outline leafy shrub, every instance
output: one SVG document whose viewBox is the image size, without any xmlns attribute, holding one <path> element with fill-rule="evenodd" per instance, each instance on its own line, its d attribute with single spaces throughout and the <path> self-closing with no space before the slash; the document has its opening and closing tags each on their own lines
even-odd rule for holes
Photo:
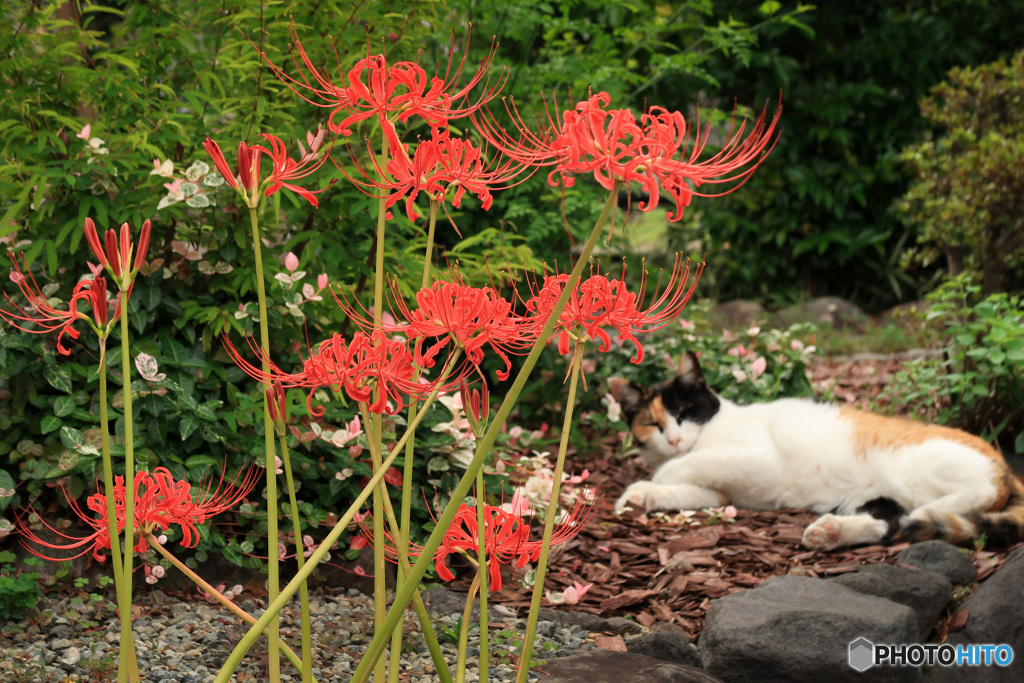
<svg viewBox="0 0 1024 683">
<path fill-rule="evenodd" d="M 930 96 L 921 103 L 922 113 L 945 131 L 943 136 L 908 148 L 901 156 L 915 172 L 915 181 L 900 205 L 906 220 L 919 226 L 918 248 L 908 252 L 907 265 L 927 265 L 943 255 L 951 276 L 966 272 L 979 276 L 984 294 L 1019 288 L 1024 282 L 1024 224 L 1021 220 L 1024 207 L 1024 52 L 1018 52 L 1012 59 L 972 68 L 951 69 L 947 81 L 933 88 Z"/>
<path fill-rule="evenodd" d="M 961 275 L 944 284 L 928 297 L 933 304 L 927 315 L 928 320 L 944 329 L 947 341 L 942 358 L 922 358 L 912 361 L 905 370 L 894 376 L 882 396 L 896 405 L 908 408 L 920 418 L 961 428 L 991 440 L 999 440 L 1005 449 L 1012 444 L 1016 453 L 1024 452 L 1024 359 L 1024 304 L 1020 297 L 1001 293 L 981 297 L 982 288 L 969 276 Z"/>
<path fill-rule="evenodd" d="M 39 596 L 39 591 L 36 581 L 39 577 L 39 573 L 31 572 L 21 572 L 12 567 L 17 558 L 13 552 L 4 551 L 0 553 L 0 620 L 7 622 L 20 620 L 30 608 L 34 607 Z"/>
</svg>

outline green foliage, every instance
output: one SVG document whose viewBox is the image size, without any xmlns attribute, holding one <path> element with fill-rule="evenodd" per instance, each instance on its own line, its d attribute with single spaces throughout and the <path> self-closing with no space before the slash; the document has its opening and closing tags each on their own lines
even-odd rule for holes
<svg viewBox="0 0 1024 683">
<path fill-rule="evenodd" d="M 1024 284 L 1024 119 L 1024 52 L 1018 52 L 1012 59 L 974 68 L 956 68 L 950 71 L 947 81 L 933 88 L 931 95 L 922 102 L 922 111 L 930 121 L 943 129 L 944 136 L 908 148 L 902 156 L 915 172 L 915 180 L 901 204 L 907 221 L 919 226 L 918 243 L 920 250 L 909 252 L 910 265 L 929 264 L 942 254 L 952 276 L 967 271 L 979 277 L 985 294 L 1017 288 Z"/>
<path fill-rule="evenodd" d="M 1004 448 L 1012 447 L 1018 453 L 1024 452 L 1024 349 L 1024 301 L 1019 297 L 1000 293 L 983 297 L 981 287 L 967 275 L 961 275 L 945 283 L 928 297 L 933 303 L 926 318 L 941 326 L 947 340 L 942 358 L 921 358 L 911 362 L 906 369 L 892 378 L 882 396 L 894 405 L 909 407 L 921 419 L 961 428 L 1001 442 Z"/>
<path fill-rule="evenodd" d="M 700 96 L 701 103 L 730 108 L 734 97 L 752 106 L 777 97 L 781 88 L 784 108 L 778 145 L 740 192 L 715 200 L 695 200 L 671 248 L 698 241 L 709 265 L 701 292 L 722 300 L 739 297 L 779 302 L 796 300 L 801 292 L 834 294 L 858 301 L 864 308 L 882 308 L 902 299 L 912 299 L 930 283 L 931 271 L 908 273 L 900 268 L 901 253 L 915 242 L 912 226 L 902 225 L 890 206 L 906 192 L 908 181 L 901 169 L 899 150 L 922 139 L 930 126 L 916 104 L 953 66 L 988 62 L 1020 47 L 1021 6 L 1013 3 L 912 0 L 908 2 L 823 2 L 802 18 L 812 32 L 785 30 L 786 26 L 765 26 L 746 66 L 741 60 L 715 58 L 707 67 L 721 85 L 716 94 Z M 756 3 L 733 0 L 714 4 L 715 18 L 757 22 Z M 692 78 L 676 85 L 696 97 L 708 91 L 704 81 Z"/>
<path fill-rule="evenodd" d="M 34 606 L 40 594 L 36 581 L 39 577 L 39 573 L 31 572 L 24 572 L 14 569 L 13 564 L 16 560 L 15 554 L 8 551 L 0 551 L 0 621 L 6 622 L 17 621 L 23 618 L 26 612 Z"/>
<path fill-rule="evenodd" d="M 812 8 L 808 4 L 782 10 L 777 3 L 765 2 L 755 19 L 747 24 L 713 11 L 721 3 L 710 0 L 663 0 L 637 3 L 624 0 L 576 0 L 559 4 L 544 2 L 506 3 L 490 12 L 473 11 L 477 3 L 462 0 L 449 0 L 457 24 L 472 20 L 476 35 L 496 35 L 500 44 L 495 64 L 509 64 L 509 79 L 503 93 L 514 98 L 517 109 L 525 116 L 548 108 L 552 116 L 594 92 L 609 92 L 614 107 L 631 107 L 638 113 L 655 102 L 671 110 L 689 111 L 696 98 L 679 84 L 688 80 L 719 93 L 728 104 L 741 90 L 721 85 L 711 67 L 717 59 L 748 65 L 755 58 L 760 35 L 771 26 L 780 31 L 803 27 L 799 20 Z M 572 188 L 549 187 L 543 170 L 527 182 L 497 196 L 489 215 L 498 216 L 507 230 L 518 230 L 532 251 L 551 266 L 556 260 L 564 267 L 568 248 L 599 215 L 606 192 L 590 179 L 582 179 Z"/>
<path fill-rule="evenodd" d="M 231 157 L 238 142 L 258 143 L 262 131 L 302 142 L 327 114 L 299 98 L 271 74 L 258 49 L 279 64 L 288 65 L 291 19 L 312 61 L 343 72 L 366 53 L 366 35 L 385 40 L 389 58 L 444 60 L 451 26 L 436 19 L 443 6 L 424 2 L 397 13 L 381 2 L 359 7 L 337 0 L 318 3 L 315 15 L 304 3 L 230 0 L 222 3 L 130 3 L 122 9 L 88 4 L 79 16 L 74 3 L 15 2 L 0 15 L 0 148 L 0 237 L 8 249 L 24 252 L 31 273 L 47 295 L 65 301 L 90 257 L 81 233 L 84 217 L 93 217 L 101 231 L 127 220 L 136 232 L 146 217 L 154 222 L 148 262 L 134 286 L 129 308 L 133 362 L 141 352 L 152 358 L 147 377 L 133 374 L 136 455 L 139 467 L 164 466 L 195 484 L 223 469 L 229 478 L 263 452 L 260 386 L 242 374 L 222 349 L 226 335 L 251 358 L 241 334 L 252 334 L 257 313 L 248 213 L 211 167 L 201 143 L 209 133 Z M 0 509 L 33 503 L 39 510 L 62 500 L 58 479 L 77 500 L 90 493 L 99 479 L 97 344 L 84 333 L 68 358 L 56 355 L 52 338 L 18 332 L 5 324 L 0 332 Z M 311 288 L 320 273 L 364 296 L 374 241 L 371 199 L 345 182 L 320 195 L 320 210 L 284 191 L 273 196 L 261 215 L 273 356 L 282 367 L 295 367 L 307 345 L 346 328 L 329 292 Z M 290 397 L 294 431 L 288 435 L 306 530 L 313 534 L 333 510 L 346 508 L 369 469 L 367 456 L 321 439 L 311 429 L 332 432 L 355 416 L 355 405 L 323 393 L 316 400 L 332 402 L 324 418 L 312 421 L 300 396 Z M 265 511 L 258 488 L 235 525 L 203 529 L 192 563 L 217 552 L 237 564 L 260 565 L 253 556 L 266 555 Z M 396 275 L 421 272 L 422 239 L 425 225 L 412 225 L 397 212 L 389 226 L 388 259 Z M 114 460 L 123 462 L 123 422 L 119 332 L 108 343 L 107 365 L 118 370 L 111 379 Z M 492 233 L 480 238 L 515 265 L 534 262 L 522 244 Z M 416 524 L 431 523 L 424 502 L 415 496 Z M 287 272 L 282 259 L 290 250 L 300 258 L 299 271 Z M 479 234 L 469 217 L 458 221 L 469 236 Z M 341 62 L 321 28 L 330 24 Z M 446 418 L 446 410 L 428 416 L 427 428 Z M 470 263 L 473 278 L 486 275 L 482 264 Z M 328 185 L 330 164 L 313 187 Z M 435 456 L 426 438 L 421 461 Z"/>
</svg>

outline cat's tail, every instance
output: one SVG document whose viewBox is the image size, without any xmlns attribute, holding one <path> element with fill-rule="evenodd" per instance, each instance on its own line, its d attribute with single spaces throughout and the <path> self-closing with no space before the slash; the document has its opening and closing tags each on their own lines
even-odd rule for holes
<svg viewBox="0 0 1024 683">
<path fill-rule="evenodd" d="M 1008 547 L 1024 540 L 1024 485 L 1012 473 L 1007 473 L 1003 482 L 1003 504 L 999 509 L 973 515 L 948 514 L 934 514 L 925 520 L 914 519 L 904 523 L 893 536 L 893 542 L 939 539 L 958 545 L 968 545 L 982 537 L 987 547 Z"/>
<path fill-rule="evenodd" d="M 1014 475 L 1008 474 L 1011 481 L 1010 493 L 1005 505 L 1001 510 L 987 512 L 981 515 L 977 523 L 976 538 L 984 535 L 987 547 L 1007 547 L 1024 540 L 1024 485 Z"/>
</svg>

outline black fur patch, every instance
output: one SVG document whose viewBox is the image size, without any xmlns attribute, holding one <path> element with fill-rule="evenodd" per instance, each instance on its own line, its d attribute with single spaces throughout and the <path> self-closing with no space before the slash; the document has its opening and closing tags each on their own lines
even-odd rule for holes
<svg viewBox="0 0 1024 683">
<path fill-rule="evenodd" d="M 868 514 L 877 519 L 887 522 L 888 529 L 882 542 L 887 542 L 895 535 L 899 528 L 899 522 L 901 518 L 905 513 L 905 509 L 901 505 L 891 498 L 879 497 L 866 502 L 855 511 Z"/>
<path fill-rule="evenodd" d="M 658 387 L 666 410 L 680 422 L 687 421 L 699 424 L 706 424 L 716 415 L 720 408 L 720 401 L 716 395 L 702 383 L 696 386 L 692 383 L 683 381 L 679 376 Z"/>
<path fill-rule="evenodd" d="M 984 533 L 986 547 L 1009 547 L 1024 539 L 1024 530 L 1016 520 L 995 513 L 991 516 L 982 516 L 978 521 L 979 535 Z M 1008 500 L 1004 510 L 1024 506 L 1024 496 L 1015 493 Z"/>
</svg>

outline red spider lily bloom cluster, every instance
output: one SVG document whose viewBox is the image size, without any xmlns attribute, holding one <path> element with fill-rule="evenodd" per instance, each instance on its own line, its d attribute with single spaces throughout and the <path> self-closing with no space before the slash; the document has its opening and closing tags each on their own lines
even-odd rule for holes
<svg viewBox="0 0 1024 683">
<path fill-rule="evenodd" d="M 182 543 L 183 547 L 194 547 L 199 539 L 197 525 L 232 507 L 249 494 L 259 480 L 259 469 L 251 467 L 241 473 L 222 490 L 223 476 L 215 489 L 208 487 L 194 494 L 190 483 L 175 480 L 166 468 L 158 467 L 152 473 L 136 472 L 134 484 L 134 527 L 138 541 L 133 550 L 140 553 L 148 549 L 148 536 L 158 530 L 165 532 L 173 525 L 180 526 L 183 534 Z M 26 547 L 41 558 L 57 561 L 73 559 L 91 551 L 97 561 L 105 561 L 105 550 L 111 550 L 111 541 L 107 519 L 107 499 L 103 493 L 95 493 L 87 499 L 87 508 L 96 515 L 88 515 L 65 489 L 67 499 L 76 515 L 94 529 L 94 533 L 82 538 L 68 536 L 40 519 L 42 525 L 52 533 L 71 542 L 66 544 L 57 544 L 44 540 L 23 524 L 21 532 L 28 542 L 61 551 L 79 550 L 78 554 L 67 558 L 55 558 L 42 554 L 26 542 Z M 124 529 L 126 522 L 126 488 L 123 476 L 117 476 L 114 485 L 115 511 L 119 535 Z"/>
<path fill-rule="evenodd" d="M 142 225 L 134 261 L 132 264 L 133 245 L 127 221 L 121 225 L 120 235 L 112 229 L 108 229 L 105 235 L 105 252 L 100 242 L 95 225 L 91 218 L 85 218 L 83 229 L 88 244 L 101 265 L 112 273 L 113 279 L 122 287 L 131 280 L 144 261 L 149 244 L 151 233 L 151 222 L 147 218 Z"/>
<path fill-rule="evenodd" d="M 502 587 L 501 564 L 513 564 L 518 568 L 540 557 L 542 541 L 530 541 L 530 520 L 505 511 L 498 506 L 484 505 L 485 528 L 482 533 L 489 570 L 489 590 L 500 591 Z M 455 576 L 444 562 L 451 555 L 477 556 L 481 535 L 476 506 L 463 504 L 458 510 L 440 545 L 434 555 L 435 567 L 439 577 L 446 581 L 454 580 Z M 550 546 L 568 541 L 581 531 L 594 513 L 593 497 L 580 494 L 571 508 L 566 511 L 560 523 L 555 527 Z M 391 558 L 398 557 L 393 538 L 385 531 L 389 543 L 384 549 Z M 410 543 L 409 557 L 418 557 L 422 552 L 422 547 Z M 372 531 L 363 524 L 362 531 L 372 545 L 373 539 Z"/>
<path fill-rule="evenodd" d="M 293 46 L 291 50 L 296 78 L 273 63 L 265 53 L 260 53 L 281 81 L 307 102 L 316 106 L 331 109 L 328 126 L 332 133 L 351 135 L 351 127 L 359 122 L 376 116 L 392 142 L 396 141 L 391 117 L 405 122 L 415 115 L 435 126 L 442 127 L 450 120 L 465 117 L 495 97 L 503 86 L 506 74 L 504 69 L 493 84 L 487 75 L 496 50 L 496 43 L 480 62 L 476 71 L 465 84 L 459 85 L 466 63 L 466 53 L 457 64 L 450 58 L 443 76 L 439 68 L 431 78 L 418 63 L 405 61 L 389 64 L 386 55 L 368 55 L 345 73 L 338 62 L 337 83 L 332 82 L 330 74 L 319 69 L 308 56 L 299 40 L 293 23 L 291 31 Z M 474 101 L 470 96 L 481 83 L 480 93 Z M 457 53 L 453 42 L 449 54 L 453 56 Z"/>
<path fill-rule="evenodd" d="M 411 222 L 421 217 L 414 206 L 421 191 L 446 208 L 448 204 L 458 210 L 466 191 L 476 195 L 485 211 L 493 204 L 492 190 L 509 189 L 531 175 L 535 169 L 524 163 L 496 155 L 487 161 L 482 150 L 469 141 L 450 137 L 445 130 L 439 133 L 435 128 L 432 139 L 419 142 L 412 152 L 410 145 L 397 142 L 391 145 L 390 159 L 383 170 L 374 156 L 375 177 L 356 163 L 363 180 L 353 178 L 339 166 L 340 170 L 359 187 L 369 187 L 386 192 L 386 218 L 392 218 L 391 207 L 404 198 L 406 214 Z M 520 178 L 527 171 L 527 176 Z"/>
<path fill-rule="evenodd" d="M 412 354 L 404 342 L 390 339 L 383 331 L 377 330 L 370 333 L 358 332 L 348 342 L 340 335 L 335 335 L 321 343 L 316 352 L 303 362 L 302 372 L 287 373 L 274 364 L 269 358 L 263 358 L 259 349 L 250 341 L 252 349 L 269 368 L 267 372 L 245 360 L 226 338 L 225 343 L 230 356 L 241 369 L 255 379 L 269 385 L 279 382 L 282 388 L 304 388 L 309 390 L 307 405 L 312 415 L 322 416 L 325 409 L 312 407 L 313 393 L 322 386 L 336 392 L 343 391 L 353 400 L 366 404 L 371 412 L 393 414 L 438 388 L 439 384 L 416 380 Z M 460 378 L 451 378 L 440 390 L 454 387 Z"/>
<path fill-rule="evenodd" d="M 314 191 L 295 185 L 294 181 L 303 179 L 316 172 L 329 158 L 329 151 L 323 155 L 319 155 L 326 131 L 320 128 L 313 139 L 310 149 L 297 160 L 289 157 L 287 147 L 281 139 L 269 134 L 260 134 L 270 144 L 270 149 L 259 145 L 250 146 L 243 142 L 238 143 L 237 180 L 218 144 L 208 136 L 203 145 L 219 172 L 231 187 L 242 194 L 249 206 L 256 207 L 259 201 L 258 190 L 265 183 L 264 196 L 269 197 L 283 187 L 301 196 L 314 206 L 319 207 L 316 195 L 328 188 Z M 266 181 L 260 181 L 260 165 L 263 154 L 272 160 L 272 171 Z M 333 179 L 328 186 L 334 185 Z"/>
<path fill-rule="evenodd" d="M 416 295 L 417 308 L 410 310 L 402 297 L 396 282 L 391 282 L 394 315 L 402 321 L 393 324 L 377 323 L 362 315 L 346 301 L 337 300 L 349 317 L 365 329 L 380 329 L 389 334 L 398 333 L 415 342 L 414 359 L 420 368 L 432 368 L 440 351 L 451 345 L 461 348 L 472 365 L 477 366 L 484 361 L 484 347 L 488 347 L 505 362 L 505 370 L 496 372 L 499 379 L 506 380 L 512 365 L 507 355 L 526 352 L 535 340 L 530 327 L 522 318 L 514 313 L 512 304 L 491 287 L 472 287 L 460 282 L 439 281 L 418 291 Z"/>
<path fill-rule="evenodd" d="M 70 355 L 70 350 L 64 346 L 63 339 L 65 334 L 74 339 L 78 339 L 81 333 L 72 326 L 78 320 L 90 320 L 89 316 L 78 309 L 80 304 L 91 306 L 93 323 L 98 330 L 104 331 L 108 323 L 108 312 L 106 280 L 102 277 L 78 282 L 68 303 L 68 310 L 59 310 L 52 304 L 50 299 L 43 294 L 30 271 L 25 267 L 26 277 L 13 254 L 9 254 L 14 268 L 10 275 L 10 280 L 16 284 L 27 303 L 27 307 L 20 305 L 5 292 L 4 296 L 10 307 L 6 309 L 0 308 L 0 316 L 21 331 L 43 334 L 58 331 L 56 350 L 62 355 Z M 110 322 L 118 319 L 120 314 L 119 303 Z M 28 323 L 34 324 L 38 329 L 30 329 L 24 326 Z"/>
<path fill-rule="evenodd" d="M 637 120 L 631 109 L 606 109 L 612 98 L 602 91 L 578 103 L 575 109 L 563 112 L 560 121 L 548 117 L 548 126 L 540 132 L 533 132 L 511 106 L 509 112 L 521 137 L 514 142 L 491 116 L 474 115 L 474 122 L 487 141 L 510 157 L 538 166 L 554 166 L 548 177 L 551 185 L 573 186 L 576 174 L 592 174 L 603 187 L 610 190 L 616 180 L 626 184 L 636 181 L 651 198 L 637 207 L 648 212 L 658 205 L 661 191 L 668 192 L 675 204 L 675 211 L 668 214 L 669 221 L 679 221 L 694 195 L 711 197 L 724 195 L 743 184 L 774 146 L 769 147 L 781 112 L 781 99 L 776 116 L 768 123 L 767 106 L 747 134 L 747 120 L 732 125 L 718 153 L 703 161 L 699 161 L 711 136 L 711 123 L 702 128 L 698 118 L 695 138 L 691 144 L 686 122 L 681 112 L 671 112 L 660 107 L 652 107 Z M 706 183 L 734 185 L 716 194 L 710 194 L 696 190 Z"/>
<path fill-rule="evenodd" d="M 689 263 L 677 257 L 667 283 L 653 301 L 645 306 L 644 296 L 647 278 L 646 270 L 637 289 L 641 294 L 632 293 L 623 279 L 613 279 L 597 274 L 578 282 L 559 318 L 555 335 L 560 353 L 564 355 L 570 351 L 572 341 L 580 335 L 600 341 L 598 351 L 607 352 L 611 347 L 611 338 L 606 328 L 614 329 L 621 340 L 632 342 L 638 351 L 631 362 L 640 363 L 644 356 L 643 347 L 634 335 L 639 332 L 655 331 L 671 323 L 680 313 L 691 297 L 703 268 L 702 263 L 691 279 Z M 526 303 L 526 308 L 533 316 L 533 325 L 538 331 L 548 319 L 569 278 L 566 274 L 545 277 L 542 285 Z"/>
</svg>

